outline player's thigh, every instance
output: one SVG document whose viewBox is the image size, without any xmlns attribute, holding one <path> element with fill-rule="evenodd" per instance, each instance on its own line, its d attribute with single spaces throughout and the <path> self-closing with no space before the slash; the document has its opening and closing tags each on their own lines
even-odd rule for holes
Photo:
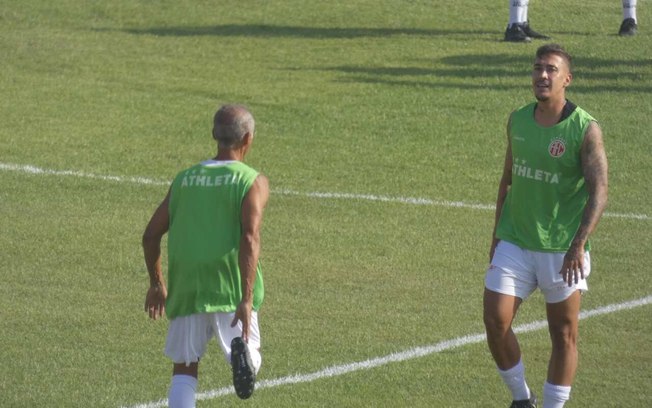
<svg viewBox="0 0 652 408">
<path fill-rule="evenodd" d="M 505 295 L 516 297 L 524 300 L 536 289 L 537 285 L 536 272 L 527 251 L 509 242 L 501 240 L 497 246 L 491 263 L 485 274 L 485 288 L 490 291 Z"/>
<path fill-rule="evenodd" d="M 169 325 L 165 348 L 165 353 L 174 363 L 179 364 L 184 363 L 187 365 L 198 362 L 205 352 L 207 343 L 213 335 L 213 330 L 211 321 L 206 314 L 193 314 L 193 315 L 178 317 L 171 320 Z"/>
<path fill-rule="evenodd" d="M 511 327 L 512 322 L 522 302 L 521 298 L 496 292 L 489 289 L 485 288 L 483 299 L 483 319 L 488 330 L 494 330 L 499 332 L 503 332 Z"/>
<path fill-rule="evenodd" d="M 213 330 L 215 331 L 217 340 L 228 362 L 230 360 L 231 348 L 231 342 L 233 338 L 242 336 L 242 324 L 239 320 L 236 325 L 232 327 L 230 326 L 236 313 L 213 313 L 212 318 Z M 258 320 L 258 313 L 252 310 L 249 332 L 249 337 L 248 344 L 250 348 L 260 349 L 261 345 L 261 338 Z"/>
</svg>

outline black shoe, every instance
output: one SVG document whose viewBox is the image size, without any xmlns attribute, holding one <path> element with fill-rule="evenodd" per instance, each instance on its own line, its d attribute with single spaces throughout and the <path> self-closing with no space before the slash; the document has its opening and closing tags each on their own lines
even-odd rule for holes
<svg viewBox="0 0 652 408">
<path fill-rule="evenodd" d="M 520 24 L 513 24 L 507 27 L 504 37 L 504 41 L 509 42 L 530 42 L 531 39 L 523 30 Z"/>
<path fill-rule="evenodd" d="M 544 40 L 550 39 L 550 37 L 546 35 L 537 32 L 530 28 L 529 23 L 530 22 L 526 22 L 520 24 L 523 31 L 528 37 L 536 39 L 546 39 Z"/>
<path fill-rule="evenodd" d="M 233 383 L 235 390 L 237 396 L 242 399 L 246 399 L 250 397 L 254 391 L 256 374 L 255 373 L 248 347 L 241 337 L 235 337 L 231 343 L 231 361 L 233 376 Z"/>
<path fill-rule="evenodd" d="M 514 400 L 510 406 L 510 408 L 537 408 L 537 400 L 536 395 L 532 392 L 530 392 L 530 398 L 526 400 Z"/>
<path fill-rule="evenodd" d="M 624 19 L 620 27 L 618 35 L 622 36 L 631 36 L 635 35 L 637 30 L 637 26 L 636 21 L 632 18 L 626 18 L 628 19 Z"/>
</svg>

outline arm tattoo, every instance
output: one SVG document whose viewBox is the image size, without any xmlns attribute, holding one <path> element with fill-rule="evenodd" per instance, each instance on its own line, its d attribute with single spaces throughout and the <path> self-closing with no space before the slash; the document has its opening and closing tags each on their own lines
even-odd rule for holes
<svg viewBox="0 0 652 408">
<path fill-rule="evenodd" d="M 596 226 L 606 206 L 608 193 L 608 165 L 603 143 L 601 130 L 595 122 L 592 122 L 587 129 L 581 152 L 581 160 L 583 173 L 589 196 L 585 208 L 582 220 L 576 235 L 575 240 L 583 244 Z"/>
</svg>

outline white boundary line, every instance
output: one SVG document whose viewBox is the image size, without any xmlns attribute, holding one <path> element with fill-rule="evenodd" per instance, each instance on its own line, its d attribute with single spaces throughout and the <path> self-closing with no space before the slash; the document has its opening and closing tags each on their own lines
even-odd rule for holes
<svg viewBox="0 0 652 408">
<path fill-rule="evenodd" d="M 122 183 L 126 182 L 129 183 L 149 185 L 169 185 L 170 181 L 157 180 L 140 177 L 125 177 L 119 176 L 101 175 L 71 170 L 56 170 L 46 169 L 30 165 L 22 165 L 0 162 L 0 170 L 9 171 L 13 171 L 30 174 L 57 176 L 70 176 L 80 178 L 85 178 Z"/>
<path fill-rule="evenodd" d="M 312 198 L 359 200 L 396 203 L 454 208 L 462 208 L 480 210 L 494 210 L 495 205 L 462 202 L 458 201 L 436 200 L 414 197 L 395 197 L 379 195 L 327 192 L 301 192 L 289 189 L 274 189 L 272 193 L 289 196 L 300 196 Z M 71 170 L 57 170 L 45 169 L 31 165 L 23 165 L 0 162 L 0 170 L 42 175 L 63 176 L 70 176 L 80 178 L 86 178 L 124 183 L 159 186 L 168 186 L 170 181 L 139 177 L 129 177 L 94 174 Z M 604 217 L 644 220 L 652 220 L 651 216 L 646 214 L 605 212 Z"/>
<path fill-rule="evenodd" d="M 308 374 L 298 374 L 257 382 L 256 386 L 257 390 L 291 384 L 306 383 L 325 378 L 338 376 L 357 371 L 370 369 L 391 363 L 404 361 L 418 358 L 471 344 L 485 342 L 485 333 L 464 336 L 427 346 L 418 347 L 408 350 L 359 362 L 333 366 Z M 603 315 L 647 305 L 652 303 L 652 294 L 642 298 L 621 303 L 609 305 L 586 311 L 580 312 L 580 319 Z M 234 393 L 232 386 L 196 394 L 196 400 L 208 400 Z M 514 332 L 519 333 L 525 333 L 540 330 L 547 327 L 547 321 L 536 321 L 515 327 Z M 167 407 L 167 398 L 156 401 L 131 406 L 128 408 L 158 408 Z"/>
</svg>

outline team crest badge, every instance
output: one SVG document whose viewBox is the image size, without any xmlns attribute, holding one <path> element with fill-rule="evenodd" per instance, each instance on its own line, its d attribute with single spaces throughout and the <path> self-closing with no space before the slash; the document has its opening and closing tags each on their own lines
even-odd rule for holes
<svg viewBox="0 0 652 408">
<path fill-rule="evenodd" d="M 557 138 L 552 140 L 548 148 L 549 154 L 553 157 L 558 158 L 556 157 L 561 157 L 565 152 L 566 149 L 564 140 L 560 138 Z"/>
</svg>

